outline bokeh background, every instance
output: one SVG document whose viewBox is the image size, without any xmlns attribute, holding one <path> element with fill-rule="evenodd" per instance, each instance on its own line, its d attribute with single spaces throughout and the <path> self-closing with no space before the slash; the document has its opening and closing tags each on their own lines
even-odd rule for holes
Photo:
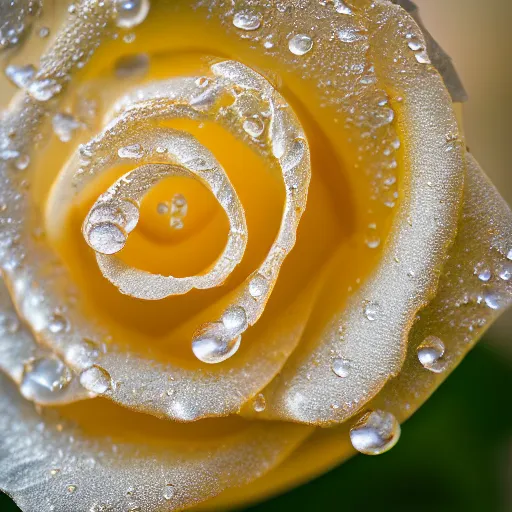
<svg viewBox="0 0 512 512">
<path fill-rule="evenodd" d="M 327 474 L 299 488 L 266 502 L 247 508 L 244 512 L 310 511 L 339 510 L 345 512 L 360 512 L 373 510 L 403 512 L 512 512 L 512 311 L 509 311 L 492 327 L 478 346 L 427 403 L 403 426 L 401 441 L 391 451 L 378 457 L 358 456 Z M 512 150 L 512 0 L 417 0 L 425 25 L 453 59 L 470 97 L 464 109 L 466 134 L 469 147 L 507 201 L 512 205 L 512 174 L 510 154 Z M 12 512 L 20 510 L 4 495 L 0 495 L 0 512 Z"/>
</svg>

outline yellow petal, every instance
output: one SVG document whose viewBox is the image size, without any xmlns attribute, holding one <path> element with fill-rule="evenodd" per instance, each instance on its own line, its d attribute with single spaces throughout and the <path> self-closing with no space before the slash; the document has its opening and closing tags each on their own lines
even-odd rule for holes
<svg viewBox="0 0 512 512">
<path fill-rule="evenodd" d="M 101 510 L 110 506 L 116 510 L 166 511 L 181 510 L 215 495 L 229 487 L 244 484 L 264 474 L 294 450 L 312 432 L 308 427 L 258 422 L 249 423 L 228 419 L 205 425 L 185 426 L 130 412 L 101 399 L 94 400 L 53 410 L 46 409 L 40 416 L 30 404 L 22 399 L 3 375 L 0 379 L 3 392 L 0 401 L 2 407 L 0 450 L 2 454 L 0 473 L 0 487 L 11 496 L 25 512 L 38 511 L 52 507 L 55 512 L 68 512 L 72 510 Z"/>
<path fill-rule="evenodd" d="M 492 323 L 512 302 L 512 258 L 512 253 L 512 212 L 480 168 L 471 154 L 466 154 L 468 166 L 465 178 L 463 208 L 458 222 L 457 235 L 442 273 L 436 295 L 420 313 L 409 334 L 406 359 L 399 375 L 389 381 L 373 400 L 365 405 L 368 410 L 382 409 L 391 412 L 401 423 L 411 416 L 429 397 L 459 363 Z M 199 510 L 217 510 L 227 508 L 233 504 L 247 503 L 282 492 L 321 474 L 352 456 L 356 452 L 350 443 L 349 432 L 353 419 L 337 427 L 317 430 L 284 462 L 266 475 L 247 486 L 226 491 L 216 498 L 201 506 Z M 417 348 L 430 336 L 438 337 L 444 343 L 445 351 L 439 362 L 440 373 L 423 367 L 418 358 Z"/>
<path fill-rule="evenodd" d="M 328 425 L 342 422 L 359 410 L 393 377 L 399 373 L 405 357 L 408 334 L 417 313 L 435 293 L 438 278 L 449 246 L 455 234 L 458 209 L 461 201 L 464 170 L 464 146 L 459 134 L 449 95 L 435 69 L 418 62 L 408 52 L 407 40 L 423 41 L 418 29 L 401 8 L 376 4 L 373 10 L 378 22 L 370 26 L 372 55 L 379 78 L 388 91 L 396 113 L 398 132 L 402 141 L 400 202 L 398 212 L 377 267 L 361 287 L 346 303 L 340 305 L 312 329 L 279 375 L 264 392 L 267 399 L 265 417 L 321 425 Z M 349 369 L 341 375 L 332 367 L 340 361 Z M 386 43 L 392 33 L 393 44 Z"/>
</svg>

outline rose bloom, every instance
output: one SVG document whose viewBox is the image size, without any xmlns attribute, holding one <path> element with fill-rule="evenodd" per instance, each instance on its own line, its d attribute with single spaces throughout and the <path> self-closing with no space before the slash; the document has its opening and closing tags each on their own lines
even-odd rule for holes
<svg viewBox="0 0 512 512">
<path fill-rule="evenodd" d="M 37 1 L 21 0 L 14 7 L 0 6 L 2 52 L 11 56 L 5 72 L 12 84 L 2 84 L 5 103 L 16 85 L 0 126 L 1 393 L 0 486 L 25 511 L 87 512 L 118 511 L 223 510 L 275 494 L 307 480 L 359 452 L 374 455 L 387 451 L 399 440 L 400 426 L 434 391 L 511 301 L 512 215 L 465 146 L 459 105 L 466 97 L 449 59 L 421 26 L 414 5 L 406 0 L 292 0 L 279 2 L 196 0 L 82 0 L 43 11 Z"/>
</svg>

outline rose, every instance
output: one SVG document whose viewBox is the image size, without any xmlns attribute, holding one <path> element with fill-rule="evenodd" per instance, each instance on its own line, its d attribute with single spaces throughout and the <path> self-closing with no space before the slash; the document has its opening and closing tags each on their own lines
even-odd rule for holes
<svg viewBox="0 0 512 512">
<path fill-rule="evenodd" d="M 18 386 L 4 382 L 0 485 L 26 510 L 176 510 L 202 502 L 214 509 L 257 498 L 299 482 L 352 455 L 354 447 L 367 454 L 387 451 L 399 438 L 400 424 L 428 397 L 510 300 L 511 214 L 466 151 L 445 85 L 428 58 L 430 53 L 457 102 L 462 99 L 446 59 L 403 9 L 387 2 L 246 4 L 233 10 L 208 2 L 191 11 L 186 4 L 154 2 L 146 21 L 148 3 L 84 2 L 70 9 L 63 29 L 46 52 L 37 75 L 11 67 L 10 76 L 24 86 L 9 106 L 2 128 L 2 188 L 1 259 L 5 285 L 2 293 L 1 368 Z M 207 272 L 200 274 L 222 251 L 228 225 L 216 201 L 226 210 L 230 226 L 228 250 Z M 160 275 L 199 275 L 191 279 L 164 278 Z M 205 48 L 215 57 L 206 60 L 196 54 Z M 108 41 L 117 32 L 125 41 Z"/>
</svg>

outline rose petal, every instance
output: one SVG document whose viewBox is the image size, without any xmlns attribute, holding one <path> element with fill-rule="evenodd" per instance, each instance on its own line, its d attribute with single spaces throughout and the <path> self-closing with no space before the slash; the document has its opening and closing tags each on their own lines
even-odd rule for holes
<svg viewBox="0 0 512 512">
<path fill-rule="evenodd" d="M 10 299 L 9 293 L 2 280 L 0 280 L 0 369 L 24 390 L 25 397 L 37 403 L 47 405 L 55 405 L 64 404 L 90 398 L 91 394 L 81 386 L 76 376 L 71 369 L 66 367 L 65 363 L 53 355 L 51 351 L 37 344 L 27 327 L 21 323 Z M 50 366 L 49 371 L 37 373 L 33 371 L 45 364 Z M 52 386 L 52 369 L 56 370 L 53 375 L 56 379 L 66 377 L 61 384 L 57 382 Z"/>
<path fill-rule="evenodd" d="M 68 512 L 72 510 L 139 510 L 143 512 L 181 510 L 215 495 L 229 487 L 245 484 L 265 473 L 292 452 L 312 431 L 307 427 L 277 424 L 233 422 L 229 420 L 216 420 L 216 425 L 191 427 L 165 422 L 131 412 L 99 399 L 38 414 L 30 404 L 22 399 L 5 377 L 0 376 L 1 388 L 0 403 L 3 413 L 0 419 L 2 434 L 0 441 L 0 488 L 12 496 L 19 506 L 26 512 L 50 509 L 56 512 Z"/>
<path fill-rule="evenodd" d="M 508 269 L 512 269 L 512 260 L 506 258 L 512 246 L 512 212 L 508 206 L 480 168 L 471 154 L 466 154 L 467 168 L 464 189 L 464 203 L 458 225 L 458 232 L 440 279 L 436 295 L 420 313 L 409 335 L 407 356 L 399 376 L 388 382 L 375 398 L 365 406 L 371 410 L 382 409 L 391 412 L 401 423 L 411 416 L 449 375 L 488 328 L 512 303 L 512 277 L 508 278 Z M 246 486 L 224 492 L 198 509 L 203 510 L 217 510 L 227 508 L 233 503 L 247 503 L 270 496 L 306 481 L 339 464 L 356 452 L 350 443 L 349 432 L 353 422 L 349 421 L 334 428 L 317 430 L 292 455 L 262 478 Z M 422 366 L 418 359 L 417 348 L 429 336 L 439 337 L 446 347 L 442 362 L 444 370 L 440 373 L 430 371 Z M 484 302 L 486 294 L 498 298 L 499 307 L 495 309 Z M 487 269 L 492 272 L 488 282 L 477 278 Z"/>
<path fill-rule="evenodd" d="M 451 102 L 439 75 L 432 67 L 410 62 L 410 56 L 402 52 L 401 40 L 408 49 L 407 41 L 414 39 L 425 44 L 418 28 L 400 7 L 376 4 L 373 10 L 376 23 L 370 44 L 381 79 L 397 102 L 395 109 L 404 150 L 402 158 L 403 182 L 398 213 L 377 268 L 363 286 L 323 324 L 312 330 L 278 376 L 263 393 L 268 398 L 264 417 L 322 425 L 328 425 L 342 422 L 359 410 L 382 389 L 388 380 L 398 374 L 405 358 L 407 336 L 417 313 L 434 294 L 442 264 L 455 233 L 457 214 L 460 205 L 464 170 L 464 145 L 460 137 Z M 351 369 L 342 378 L 333 371 L 333 363 L 338 359 L 347 362 Z M 402 69 L 395 69 L 394 61 L 400 61 Z M 386 44 L 391 33 L 394 44 Z"/>
</svg>

